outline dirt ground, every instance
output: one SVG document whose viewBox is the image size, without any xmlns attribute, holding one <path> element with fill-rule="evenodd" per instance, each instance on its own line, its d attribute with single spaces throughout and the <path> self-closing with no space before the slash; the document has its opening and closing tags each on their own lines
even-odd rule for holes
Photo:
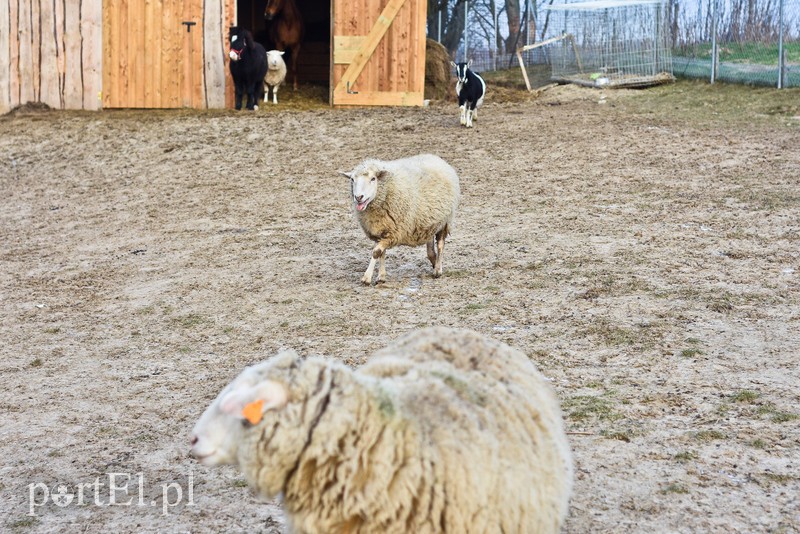
<svg viewBox="0 0 800 534">
<path fill-rule="evenodd" d="M 424 109 L 333 109 L 287 103 L 256 112 L 124 111 L 69 113 L 23 108 L 0 119 L 0 532 L 278 532 L 284 523 L 279 506 L 254 497 L 235 468 L 206 468 L 187 457 L 189 430 L 210 401 L 243 367 L 288 347 L 357 365 L 400 334 L 429 324 L 472 328 L 524 350 L 551 380 L 562 402 L 576 462 L 576 484 L 565 532 L 800 532 L 800 121 L 800 93 L 683 83 L 639 91 L 607 91 L 565 86 L 531 96 L 508 89 L 491 91 L 474 130 L 460 128 L 456 104 L 436 102 Z M 359 283 L 372 247 L 351 216 L 348 181 L 337 174 L 367 157 L 396 158 L 423 152 L 434 152 L 452 163 L 461 176 L 462 202 L 444 254 L 444 277 L 434 280 L 423 248 L 390 250 L 387 284 L 367 288 Z"/>
</svg>

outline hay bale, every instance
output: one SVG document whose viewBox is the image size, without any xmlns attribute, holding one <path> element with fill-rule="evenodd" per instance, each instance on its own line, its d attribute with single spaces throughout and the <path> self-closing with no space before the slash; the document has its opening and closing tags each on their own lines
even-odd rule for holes
<svg viewBox="0 0 800 534">
<path fill-rule="evenodd" d="M 450 64 L 451 59 L 447 50 L 443 45 L 432 39 L 426 38 L 425 86 L 424 95 L 425 99 L 438 100 L 443 100 L 453 96 L 454 92 L 454 82 L 451 84 L 451 76 L 452 76 Z"/>
</svg>

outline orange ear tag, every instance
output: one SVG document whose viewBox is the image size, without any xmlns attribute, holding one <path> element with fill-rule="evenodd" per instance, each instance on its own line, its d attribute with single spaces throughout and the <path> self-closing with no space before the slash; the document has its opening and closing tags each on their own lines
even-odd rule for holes
<svg viewBox="0 0 800 534">
<path fill-rule="evenodd" d="M 244 407 L 241 413 L 244 418 L 249 422 L 254 425 L 260 422 L 263 416 L 262 411 L 263 406 L 264 402 L 263 399 L 259 399 L 248 404 Z"/>
</svg>

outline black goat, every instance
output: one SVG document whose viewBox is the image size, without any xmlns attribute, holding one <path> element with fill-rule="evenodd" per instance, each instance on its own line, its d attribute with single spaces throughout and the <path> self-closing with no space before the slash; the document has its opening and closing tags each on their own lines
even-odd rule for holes
<svg viewBox="0 0 800 534">
<path fill-rule="evenodd" d="M 473 126 L 472 122 L 477 119 L 477 108 L 482 105 L 486 91 L 486 86 L 485 82 L 480 75 L 470 70 L 472 60 L 466 63 L 456 63 L 451 61 L 451 65 L 455 68 L 457 77 L 456 92 L 458 97 L 461 114 L 460 122 L 468 128 Z"/>
<path fill-rule="evenodd" d="M 243 94 L 247 94 L 246 109 L 251 110 L 257 109 L 257 103 L 263 96 L 263 80 L 268 68 L 265 48 L 260 44 L 255 42 L 249 30 L 234 26 L 230 28 L 230 70 L 235 87 L 235 109 L 240 110 L 242 106 Z"/>
</svg>

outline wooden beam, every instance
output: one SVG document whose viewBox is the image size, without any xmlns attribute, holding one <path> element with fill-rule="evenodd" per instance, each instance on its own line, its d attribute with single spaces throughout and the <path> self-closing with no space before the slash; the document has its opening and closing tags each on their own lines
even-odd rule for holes
<svg viewBox="0 0 800 534">
<path fill-rule="evenodd" d="M 41 62 L 42 54 L 41 45 L 42 37 L 40 0 L 30 0 L 31 18 L 31 57 L 32 61 L 31 66 L 31 70 L 33 86 L 33 102 L 42 102 L 41 85 L 42 80 L 41 75 Z"/>
<path fill-rule="evenodd" d="M 54 21 L 56 28 L 56 45 L 57 63 L 56 67 L 57 73 L 57 77 L 56 84 L 58 88 L 60 107 L 62 109 L 66 109 L 65 88 L 66 56 L 66 51 L 65 10 L 66 6 L 62 3 L 56 2 L 54 16 Z"/>
<path fill-rule="evenodd" d="M 102 60 L 103 55 L 102 44 L 103 26 L 102 22 L 103 12 L 103 0 L 83 0 L 81 5 L 83 19 L 81 23 L 81 32 L 83 39 L 83 55 L 81 59 L 83 67 L 83 110 L 101 110 L 102 76 L 103 65 Z"/>
<path fill-rule="evenodd" d="M 339 93 L 342 89 L 353 86 L 366 65 L 375 49 L 391 25 L 395 17 L 406 0 L 389 0 L 367 36 L 361 48 L 345 71 L 341 79 L 335 88 L 334 93 Z"/>
<path fill-rule="evenodd" d="M 352 94 L 345 91 L 339 91 L 334 93 L 334 99 L 335 105 L 370 106 L 423 106 L 424 94 L 419 92 L 376 92 L 361 94 Z"/>
<path fill-rule="evenodd" d="M 11 108 L 11 72 L 14 67 L 10 62 L 10 44 L 9 40 L 10 24 L 10 8 L 6 13 L 0 13 L 0 65 L 7 66 L 8 64 L 8 68 L 0 68 L 0 114 L 7 113 Z"/>
<path fill-rule="evenodd" d="M 529 92 L 531 91 L 531 86 L 524 63 L 522 56 L 523 49 L 519 48 L 516 53 L 518 61 L 523 77 L 526 87 Z"/>
<path fill-rule="evenodd" d="M 412 91 L 417 91 L 424 94 L 425 80 L 426 50 L 427 50 L 426 35 L 428 4 L 426 0 L 419 0 L 415 8 L 417 17 L 417 40 L 416 44 L 417 48 L 413 56 L 415 64 L 412 73 L 415 73 L 411 88 Z"/>
<path fill-rule="evenodd" d="M 566 39 L 571 39 L 573 38 L 572 34 L 565 33 L 561 35 L 536 43 L 518 48 L 518 52 L 522 51 L 526 51 L 530 50 L 556 42 Z"/>
<path fill-rule="evenodd" d="M 31 16 L 32 18 L 30 0 L 20 0 L 18 3 L 18 22 L 19 22 L 17 38 L 19 54 L 18 56 L 19 74 L 19 104 L 23 105 L 29 102 L 35 102 L 35 92 L 33 84 L 33 72 L 32 68 L 33 62 Z"/>
<path fill-rule="evenodd" d="M 230 59 L 228 53 L 229 51 L 228 46 L 229 30 L 230 26 L 236 25 L 238 20 L 237 7 L 237 2 L 234 0 L 225 0 L 225 13 L 222 28 L 222 43 L 224 63 L 225 83 L 225 108 L 234 108 L 234 87 L 229 65 Z"/>
<path fill-rule="evenodd" d="M 204 0 L 194 0 L 193 5 L 193 13 L 192 20 L 196 23 L 191 32 L 193 44 L 193 58 L 192 65 L 194 80 L 193 85 L 194 89 L 193 96 L 193 108 L 198 109 L 207 109 L 207 103 L 204 60 Z"/>
<path fill-rule="evenodd" d="M 222 0 L 206 0 L 203 16 L 203 31 L 205 58 L 205 89 L 206 97 L 205 108 L 225 108 L 225 71 L 226 67 L 223 54 L 227 33 L 227 28 L 224 24 L 224 9 Z"/>
<path fill-rule="evenodd" d="M 571 34 L 565 33 L 564 34 L 536 43 L 518 48 L 516 53 L 517 57 L 525 83 L 526 87 L 529 92 L 532 91 L 531 85 L 527 73 L 522 56 L 522 52 L 531 50 L 557 42 L 566 39 L 572 40 L 573 48 L 575 47 L 574 38 Z"/>
<path fill-rule="evenodd" d="M 367 36 L 334 36 L 333 61 L 336 64 L 349 64 L 353 62 L 357 54 L 360 50 Z"/>
<path fill-rule="evenodd" d="M 9 35 L 18 36 L 13 39 L 9 38 L 9 106 L 12 108 L 20 104 L 20 90 L 19 49 L 20 44 L 18 19 L 19 17 L 19 2 L 12 0 L 9 3 Z"/>
<path fill-rule="evenodd" d="M 41 79 L 40 101 L 45 104 L 55 109 L 62 109 L 62 104 L 59 83 L 58 60 L 58 46 L 59 36 L 54 3 L 42 2 L 40 6 L 40 22 L 41 30 L 40 51 L 41 59 L 39 75 Z"/>
</svg>

